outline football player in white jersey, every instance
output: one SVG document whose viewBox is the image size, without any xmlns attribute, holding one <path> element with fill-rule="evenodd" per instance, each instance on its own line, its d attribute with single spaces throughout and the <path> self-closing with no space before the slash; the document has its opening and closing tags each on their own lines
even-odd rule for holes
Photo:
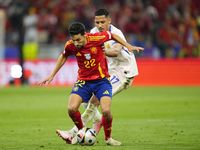
<svg viewBox="0 0 200 150">
<path fill-rule="evenodd" d="M 105 42 L 103 47 L 106 57 L 107 55 L 108 61 L 108 67 L 110 75 L 110 81 L 112 85 L 112 94 L 113 96 L 122 91 L 130 87 L 133 81 L 135 76 L 138 75 L 138 71 L 136 62 L 134 54 L 130 52 L 124 47 L 120 44 L 112 40 Z M 82 120 L 85 127 L 93 118 L 93 128 L 97 135 L 102 126 L 102 120 L 101 122 L 102 117 L 97 108 L 99 106 L 99 102 L 97 98 L 93 95 L 91 99 L 89 104 L 83 103 L 82 102 L 83 107 L 87 110 L 82 114 Z M 96 27 L 95 27 L 89 32 L 93 33 L 106 31 L 110 31 L 112 33 L 116 34 L 126 41 L 126 40 L 122 32 L 111 24 L 111 19 L 109 15 L 109 12 L 105 9 L 100 9 L 95 12 L 95 19 L 94 19 Z M 64 131 L 58 130 L 56 131 L 59 136 L 68 143 L 72 143 L 73 144 L 76 139 L 76 134 L 78 130 L 76 126 L 75 127 L 68 131 Z M 120 145 L 121 143 L 112 139 L 109 139 L 111 140 L 105 142 L 109 145 Z M 135 47 L 135 50 L 139 51 L 144 49 L 140 47 Z M 72 139 L 75 135 L 75 137 L 72 141 Z"/>
</svg>

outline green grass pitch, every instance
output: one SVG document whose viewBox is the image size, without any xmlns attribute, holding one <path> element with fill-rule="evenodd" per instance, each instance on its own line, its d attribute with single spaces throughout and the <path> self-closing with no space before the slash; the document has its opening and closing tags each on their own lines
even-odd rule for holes
<svg viewBox="0 0 200 150">
<path fill-rule="evenodd" d="M 113 97 L 111 109 L 113 116 L 113 121 L 112 136 L 113 138 L 122 142 L 122 146 L 107 146 L 104 141 L 104 136 L 103 129 L 101 129 L 96 142 L 93 146 L 84 146 L 67 144 L 59 137 L 55 134 L 57 129 L 66 130 L 73 128 L 73 124 L 67 113 L 68 100 L 71 89 L 70 87 L 56 88 L 28 87 L 9 87 L 0 89 L 0 149 L 5 150 L 39 150 L 63 150 L 67 149 L 78 150 L 110 150 L 114 149 L 125 150 L 200 150 L 200 87 L 133 87 L 128 89 Z M 92 122 L 87 126 L 92 128 Z M 81 105 L 80 111 L 82 114 L 83 110 Z"/>
</svg>

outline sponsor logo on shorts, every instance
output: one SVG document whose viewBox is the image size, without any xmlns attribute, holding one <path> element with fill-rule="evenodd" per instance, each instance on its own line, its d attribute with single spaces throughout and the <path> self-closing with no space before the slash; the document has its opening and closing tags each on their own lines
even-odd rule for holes
<svg viewBox="0 0 200 150">
<path fill-rule="evenodd" d="M 106 90 L 103 94 L 108 94 L 110 93 Z"/>
</svg>

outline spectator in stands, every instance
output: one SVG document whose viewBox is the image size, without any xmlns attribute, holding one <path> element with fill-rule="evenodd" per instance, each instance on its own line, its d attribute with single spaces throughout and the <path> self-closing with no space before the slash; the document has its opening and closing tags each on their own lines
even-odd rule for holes
<svg viewBox="0 0 200 150">
<path fill-rule="evenodd" d="M 149 38 L 152 42 L 152 44 L 158 47 L 162 57 L 181 57 L 188 57 L 193 56 L 193 48 L 199 43 L 200 29 L 200 13 L 199 9 L 200 5 L 200 1 L 196 0 L 189 0 L 185 1 L 181 0 L 174 1 L 170 0 L 152 0 L 148 1 L 142 0 L 105 0 L 101 1 L 87 0 L 73 1 L 75 0 L 61 0 L 57 1 L 53 0 L 42 0 L 38 1 L 30 0 L 27 2 L 31 2 L 32 6 L 36 10 L 34 15 L 38 15 L 39 17 L 37 24 L 38 38 L 38 43 L 63 43 L 68 38 L 67 31 L 69 23 L 76 21 L 80 21 L 85 24 L 87 30 L 89 30 L 93 25 L 91 14 L 98 7 L 104 7 L 110 10 L 110 12 L 113 17 L 112 21 L 114 25 L 122 29 L 125 36 L 136 37 L 142 33 L 143 35 L 142 40 L 146 42 Z M 18 21 L 14 18 L 7 23 L 7 32 L 6 39 L 9 44 L 9 40 L 13 40 L 12 35 L 10 34 L 17 32 L 15 27 L 9 27 L 8 25 L 14 26 L 14 24 Z M 7 3 L 3 8 L 6 9 L 9 16 L 18 5 L 12 5 L 18 1 L 11 0 L 11 3 Z M 27 28 L 30 21 L 26 22 L 24 27 Z M 32 17 L 33 21 L 37 17 Z M 133 41 L 132 37 L 129 42 Z M 27 36 L 28 32 L 24 34 Z M 179 46 L 180 43 L 181 49 Z"/>
<path fill-rule="evenodd" d="M 24 18 L 23 23 L 25 30 L 24 41 L 25 43 L 31 40 L 31 41 L 36 42 L 37 42 L 38 34 L 37 26 L 38 20 L 38 15 L 36 13 L 36 9 L 34 7 L 30 7 L 28 11 L 28 13 Z"/>
</svg>

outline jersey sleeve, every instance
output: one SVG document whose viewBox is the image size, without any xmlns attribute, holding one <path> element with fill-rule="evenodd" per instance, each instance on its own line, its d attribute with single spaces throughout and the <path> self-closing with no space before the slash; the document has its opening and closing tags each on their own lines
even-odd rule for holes
<svg viewBox="0 0 200 150">
<path fill-rule="evenodd" d="M 70 40 L 67 42 L 66 42 L 64 50 L 62 54 L 63 56 L 67 57 L 71 55 L 73 55 L 70 50 L 70 45 L 72 41 Z"/>
<path fill-rule="evenodd" d="M 89 39 L 90 37 L 90 41 L 96 42 L 97 45 L 100 45 L 107 41 L 114 39 L 113 38 L 113 36 L 111 32 L 109 31 L 103 31 L 105 32 L 98 33 L 90 34 Z"/>
<path fill-rule="evenodd" d="M 121 31 L 120 30 L 116 30 L 113 32 L 111 32 L 117 35 L 123 39 L 125 41 L 126 41 L 125 37 Z M 112 41 L 111 45 L 113 45 L 117 43 L 118 42 Z"/>
</svg>

